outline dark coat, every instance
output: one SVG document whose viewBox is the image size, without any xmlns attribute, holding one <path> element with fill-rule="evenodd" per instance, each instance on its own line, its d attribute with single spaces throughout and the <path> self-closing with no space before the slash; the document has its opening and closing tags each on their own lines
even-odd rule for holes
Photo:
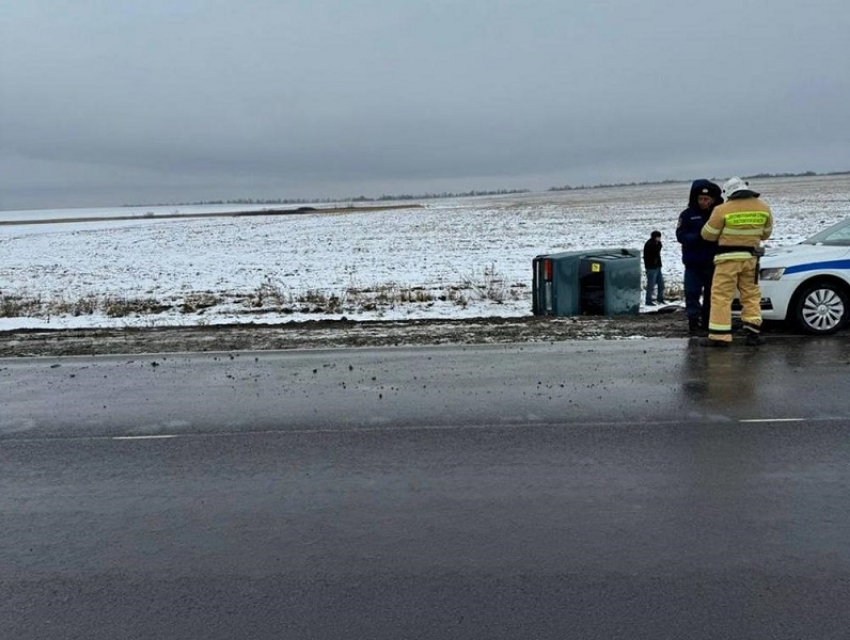
<svg viewBox="0 0 850 640">
<path fill-rule="evenodd" d="M 689 197 L 689 206 L 679 216 L 676 232 L 677 239 L 682 245 L 682 260 L 685 267 L 698 268 L 711 268 L 717 249 L 716 243 L 709 242 L 703 239 L 701 235 L 702 228 L 708 220 L 713 209 L 704 212 L 698 207 L 697 199 L 700 194 L 706 192 L 715 199 L 714 207 L 723 203 L 720 186 L 710 181 L 703 179 L 697 179 L 692 184 Z"/>
<path fill-rule="evenodd" d="M 646 269 L 658 269 L 662 267 L 661 252 L 663 245 L 661 241 L 656 242 L 654 239 L 650 238 L 644 245 L 643 256 L 644 265 Z"/>
</svg>

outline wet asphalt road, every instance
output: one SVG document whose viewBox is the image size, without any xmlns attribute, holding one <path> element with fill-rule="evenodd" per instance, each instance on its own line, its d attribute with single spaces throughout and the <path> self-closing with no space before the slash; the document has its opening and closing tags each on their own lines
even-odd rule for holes
<svg viewBox="0 0 850 640">
<path fill-rule="evenodd" d="M 846 638 L 850 623 L 850 417 L 850 341 L 845 339 L 774 339 L 768 347 L 722 351 L 699 349 L 680 339 L 482 347 L 0 360 L 0 638 Z"/>
</svg>

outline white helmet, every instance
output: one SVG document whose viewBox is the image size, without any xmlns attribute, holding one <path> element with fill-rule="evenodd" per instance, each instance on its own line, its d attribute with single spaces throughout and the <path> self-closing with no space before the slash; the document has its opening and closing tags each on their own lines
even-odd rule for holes
<svg viewBox="0 0 850 640">
<path fill-rule="evenodd" d="M 723 194 L 727 200 L 734 194 L 741 191 L 750 190 L 748 182 L 738 177 L 732 177 L 723 184 Z"/>
</svg>

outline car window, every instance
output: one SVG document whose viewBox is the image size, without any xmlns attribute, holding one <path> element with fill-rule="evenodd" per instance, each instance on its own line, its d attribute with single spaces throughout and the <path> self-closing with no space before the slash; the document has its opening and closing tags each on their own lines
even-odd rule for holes
<svg viewBox="0 0 850 640">
<path fill-rule="evenodd" d="M 803 242 L 805 244 L 818 244 L 840 246 L 850 246 L 850 219 L 832 226 L 812 236 Z"/>
</svg>

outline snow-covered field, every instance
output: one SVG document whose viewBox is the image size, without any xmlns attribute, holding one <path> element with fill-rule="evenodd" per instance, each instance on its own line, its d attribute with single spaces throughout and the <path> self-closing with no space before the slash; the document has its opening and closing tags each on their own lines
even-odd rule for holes
<svg viewBox="0 0 850 640">
<path fill-rule="evenodd" d="M 348 213 L 315 212 L 302 215 L 159 219 L 150 214 L 260 210 L 265 207 L 158 207 L 39 211 L 0 211 L 0 232 L 0 329 L 195 325 L 240 322 L 272 323 L 346 317 L 355 320 L 531 315 L 532 258 L 540 254 L 588 248 L 641 248 L 653 229 L 662 231 L 664 272 L 668 288 L 682 287 L 681 255 L 674 234 L 678 213 L 687 205 L 688 183 L 487 197 L 422 201 L 424 208 Z M 752 183 L 775 213 L 775 234 L 768 246 L 793 243 L 850 214 L 850 175 L 760 180 Z M 29 220 L 137 215 L 133 220 L 21 224 Z"/>
</svg>

